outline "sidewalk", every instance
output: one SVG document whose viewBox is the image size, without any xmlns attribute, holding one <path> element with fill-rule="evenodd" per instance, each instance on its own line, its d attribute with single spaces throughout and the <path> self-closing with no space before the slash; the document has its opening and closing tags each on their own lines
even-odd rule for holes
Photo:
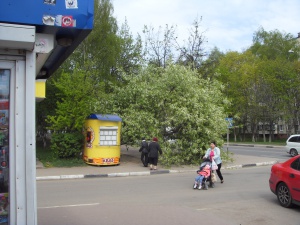
<svg viewBox="0 0 300 225">
<path fill-rule="evenodd" d="M 120 165 L 112 166 L 95 166 L 87 165 L 82 167 L 60 168 L 44 168 L 42 164 L 37 160 L 36 180 L 48 180 L 71 179 L 91 178 L 96 177 L 116 177 L 133 176 L 156 175 L 154 174 L 172 173 L 195 172 L 200 166 L 190 166 L 186 165 L 168 168 L 163 168 L 158 163 L 158 170 L 154 171 L 150 171 L 148 167 L 143 166 L 140 160 L 140 152 L 135 148 L 129 148 L 128 150 L 122 145 L 121 152 L 121 156 Z M 233 169 L 254 166 L 271 165 L 277 162 L 274 158 L 261 157 L 238 155 L 234 154 L 233 157 L 233 162 L 222 162 L 222 169 Z"/>
</svg>

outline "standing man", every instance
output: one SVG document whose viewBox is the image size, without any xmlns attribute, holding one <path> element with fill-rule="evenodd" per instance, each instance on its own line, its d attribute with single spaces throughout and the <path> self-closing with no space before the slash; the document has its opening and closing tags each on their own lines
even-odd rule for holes
<svg viewBox="0 0 300 225">
<path fill-rule="evenodd" d="M 144 167 L 148 167 L 148 152 L 149 150 L 147 140 L 146 142 L 145 138 L 142 138 L 141 146 L 139 150 L 140 153 L 141 151 L 141 160 L 144 166 Z"/>
<path fill-rule="evenodd" d="M 158 139 L 155 137 L 154 137 L 152 142 L 149 145 L 149 156 L 150 170 L 155 170 L 157 169 L 158 157 L 158 151 L 161 155 L 162 153 L 162 151 L 159 144 L 158 143 Z"/>
</svg>

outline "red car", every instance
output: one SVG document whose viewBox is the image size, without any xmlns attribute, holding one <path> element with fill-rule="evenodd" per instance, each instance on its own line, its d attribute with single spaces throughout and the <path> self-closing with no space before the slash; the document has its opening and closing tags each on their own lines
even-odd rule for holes
<svg viewBox="0 0 300 225">
<path fill-rule="evenodd" d="M 283 207 L 290 207 L 294 204 L 300 206 L 300 154 L 282 163 L 278 163 L 273 165 L 271 169 L 271 173 L 269 181 L 269 185 L 272 192 L 276 195 L 279 202 Z"/>
</svg>

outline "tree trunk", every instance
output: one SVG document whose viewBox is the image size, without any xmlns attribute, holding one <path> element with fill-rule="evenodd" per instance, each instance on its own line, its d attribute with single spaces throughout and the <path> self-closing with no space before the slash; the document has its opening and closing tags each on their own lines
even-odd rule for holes
<svg viewBox="0 0 300 225">
<path fill-rule="evenodd" d="M 266 142 L 266 135 L 265 124 L 263 124 L 263 142 Z"/>
</svg>

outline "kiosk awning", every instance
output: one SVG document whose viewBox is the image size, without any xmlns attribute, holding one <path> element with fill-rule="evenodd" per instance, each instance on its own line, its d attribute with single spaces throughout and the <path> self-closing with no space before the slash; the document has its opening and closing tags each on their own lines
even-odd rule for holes
<svg viewBox="0 0 300 225">
<path fill-rule="evenodd" d="M 38 68 L 37 75 L 37 79 L 46 79 L 52 75 L 59 67 L 72 53 L 76 48 L 87 36 L 91 31 L 93 27 L 94 11 L 94 0 L 74 0 L 70 1 L 66 0 L 59 1 L 55 0 L 42 0 L 36 1 L 32 0 L 26 1 L 22 1 L 0 0 L 0 23 L 24 25 L 30 25 L 35 26 L 35 32 L 42 34 L 52 35 L 54 42 L 53 50 L 49 53 Z M 2 40 L 2 45 L 5 45 L 4 40 Z"/>
</svg>

